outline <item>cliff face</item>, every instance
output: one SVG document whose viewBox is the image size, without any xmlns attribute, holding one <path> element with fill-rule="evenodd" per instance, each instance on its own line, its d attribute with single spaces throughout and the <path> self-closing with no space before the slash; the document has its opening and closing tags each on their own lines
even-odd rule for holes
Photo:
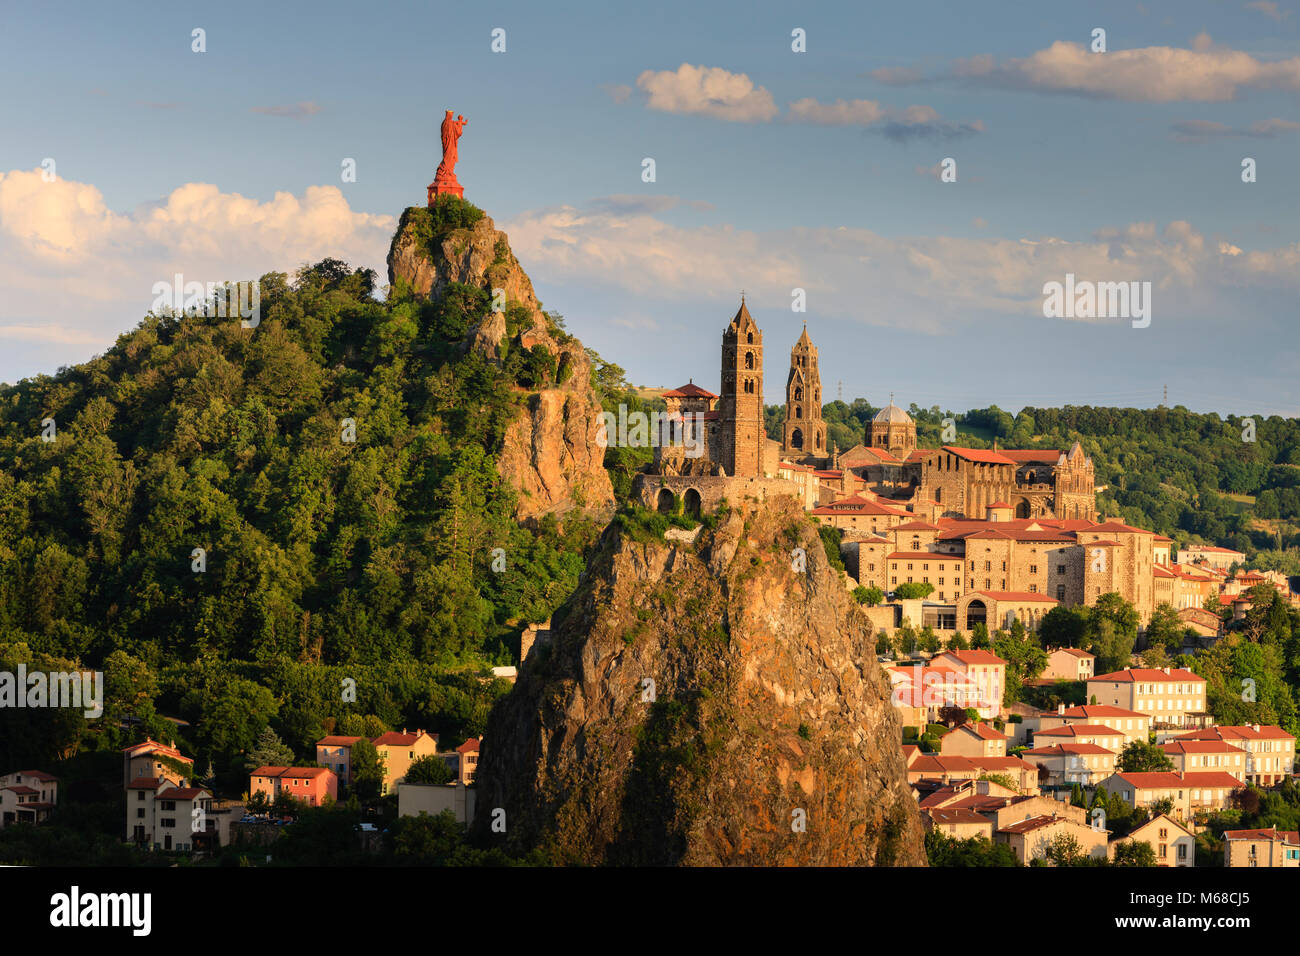
<svg viewBox="0 0 1300 956">
<path fill-rule="evenodd" d="M 452 282 L 488 290 L 504 289 L 506 306 L 523 306 L 529 313 L 528 321 L 508 340 L 508 348 L 527 350 L 540 345 L 555 358 L 558 382 L 529 394 L 524 411 L 509 428 L 497 465 L 499 473 L 519 490 L 516 518 L 526 520 L 579 507 L 600 511 L 612 510 L 614 498 L 611 483 L 603 465 L 604 451 L 595 443 L 601 407 L 590 385 L 590 362 L 580 341 L 558 331 L 542 312 L 529 279 L 509 248 L 508 238 L 486 215 L 470 226 L 428 239 L 421 231 L 417 208 L 406 212 L 389 248 L 388 265 L 389 283 L 407 282 L 415 293 L 437 300 Z M 508 338 L 504 314 L 491 313 L 467 335 L 465 347 L 496 361 L 500 344 Z"/>
<path fill-rule="evenodd" d="M 555 615 L 551 646 L 534 650 L 513 691 L 492 712 L 477 773 L 476 837 L 520 851 L 542 848 L 557 862 L 589 864 L 780 865 L 924 865 L 922 830 L 898 745 L 900 727 L 874 654 L 871 628 L 828 561 L 815 528 L 790 498 L 738 505 L 696 536 L 670 530 L 668 542 L 610 525 L 579 589 Z M 505 810 L 506 832 L 494 835 L 490 826 L 495 808 Z M 806 553 L 806 571 L 795 570 L 797 547 Z"/>
</svg>

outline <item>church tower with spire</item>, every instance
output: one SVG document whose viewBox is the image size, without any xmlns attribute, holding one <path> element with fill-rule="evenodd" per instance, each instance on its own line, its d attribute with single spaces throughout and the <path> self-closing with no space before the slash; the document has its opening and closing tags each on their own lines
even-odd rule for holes
<svg viewBox="0 0 1300 956">
<path fill-rule="evenodd" d="M 823 458 L 827 456 L 827 427 L 822 417 L 821 384 L 818 363 L 818 352 L 808 336 L 805 324 L 802 334 L 792 349 L 786 392 L 786 411 L 781 449 L 783 456 L 795 460 L 808 457 Z"/>
<path fill-rule="evenodd" d="M 740 309 L 722 334 L 721 395 L 718 407 L 719 435 L 717 460 L 728 476 L 754 477 L 763 475 L 763 443 L 765 436 L 762 391 L 763 362 L 762 335 L 747 308 L 742 294 Z"/>
</svg>

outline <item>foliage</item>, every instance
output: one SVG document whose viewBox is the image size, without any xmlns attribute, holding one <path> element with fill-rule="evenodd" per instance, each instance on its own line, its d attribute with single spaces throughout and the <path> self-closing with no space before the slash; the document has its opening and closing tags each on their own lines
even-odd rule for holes
<svg viewBox="0 0 1300 956">
<path fill-rule="evenodd" d="M 1014 867 L 1019 865 L 1013 850 L 1007 844 L 995 844 L 983 836 L 961 839 L 946 835 L 935 829 L 929 829 L 925 836 L 925 848 L 929 866 L 934 867 Z"/>
<path fill-rule="evenodd" d="M 896 586 L 894 593 L 896 598 L 901 600 L 923 598 L 928 597 L 935 589 L 933 584 L 926 582 L 905 582 Z"/>
<path fill-rule="evenodd" d="M 1129 742 L 1121 751 L 1116 763 L 1119 772 L 1140 772 L 1173 771 L 1174 765 L 1166 753 L 1158 746 L 1136 738 Z"/>
<path fill-rule="evenodd" d="M 452 780 L 453 775 L 447 761 L 436 755 L 431 754 L 420 757 L 411 763 L 404 778 L 407 782 L 427 784 L 446 784 Z"/>
</svg>

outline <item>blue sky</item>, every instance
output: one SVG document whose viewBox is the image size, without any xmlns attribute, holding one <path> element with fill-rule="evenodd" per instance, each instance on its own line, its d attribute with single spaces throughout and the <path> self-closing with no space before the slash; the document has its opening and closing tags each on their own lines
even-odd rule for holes
<svg viewBox="0 0 1300 956">
<path fill-rule="evenodd" d="M 1293 375 L 1300 364 L 1300 190 L 1294 172 L 1300 126 L 1300 3 L 1191 2 L 1124 4 L 747 4 L 236 4 L 26 7 L 6 19 L 0 175 L 0 379 L 11 381 L 101 352 L 149 308 L 151 283 L 179 271 L 199 279 L 243 278 L 330 255 L 382 269 L 393 217 L 422 199 L 438 160 L 437 125 L 446 107 L 468 117 L 458 173 L 469 198 L 504 227 L 546 306 L 564 313 L 570 329 L 644 385 L 717 384 L 719 337 L 744 287 L 767 344 L 767 401 L 778 401 L 789 351 L 805 318 L 821 354 L 825 392 L 948 407 L 1097 404 L 1153 406 L 1168 383 L 1171 402 L 1223 413 L 1300 413 Z M 1152 281 L 1152 324 L 1043 318 L 1041 286 L 1069 271 L 1096 281 Z M 39 189 L 33 174 L 45 157 L 57 161 L 58 188 Z M 932 170 L 946 156 L 957 161 L 957 182 L 940 183 Z M 791 312 L 791 288 L 807 289 L 808 312 Z M 1256 159 L 1258 181 L 1241 183 L 1242 157 Z M 357 182 L 340 182 L 342 158 L 357 160 Z M 1106 29 L 1107 52 L 1088 51 L 1094 27 Z M 807 53 L 791 52 L 792 29 L 806 30 Z M 207 53 L 191 52 L 193 28 L 206 30 Z M 491 52 L 491 30 L 506 30 L 506 53 Z M 656 160 L 656 182 L 641 181 L 642 158 Z"/>
</svg>

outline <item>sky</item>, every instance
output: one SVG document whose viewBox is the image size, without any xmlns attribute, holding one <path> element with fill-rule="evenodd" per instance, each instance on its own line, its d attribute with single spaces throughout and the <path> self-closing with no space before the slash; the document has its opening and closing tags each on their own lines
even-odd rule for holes
<svg viewBox="0 0 1300 956">
<path fill-rule="evenodd" d="M 422 203 L 440 156 L 438 125 L 448 107 L 467 118 L 457 173 L 469 199 L 504 229 L 546 308 L 563 314 L 568 329 L 643 386 L 718 385 L 720 336 L 743 291 L 765 338 L 766 402 L 781 402 L 789 351 L 805 322 L 820 355 L 824 395 L 955 409 L 1083 404 L 1155 407 L 1167 385 L 1170 403 L 1222 414 L 1300 414 L 1300 182 L 1300 0 L 1055 3 L 507 3 L 100 4 L 20 5 L 7 1 L 0 54 L 0 382 L 51 372 L 103 352 L 151 308 L 157 281 L 249 279 L 333 256 L 384 273 L 388 244 L 403 207 Z M 1147 318 L 1045 316 L 1045 289 L 1072 274 L 1078 283 L 1134 283 L 1151 291 Z"/>
</svg>

